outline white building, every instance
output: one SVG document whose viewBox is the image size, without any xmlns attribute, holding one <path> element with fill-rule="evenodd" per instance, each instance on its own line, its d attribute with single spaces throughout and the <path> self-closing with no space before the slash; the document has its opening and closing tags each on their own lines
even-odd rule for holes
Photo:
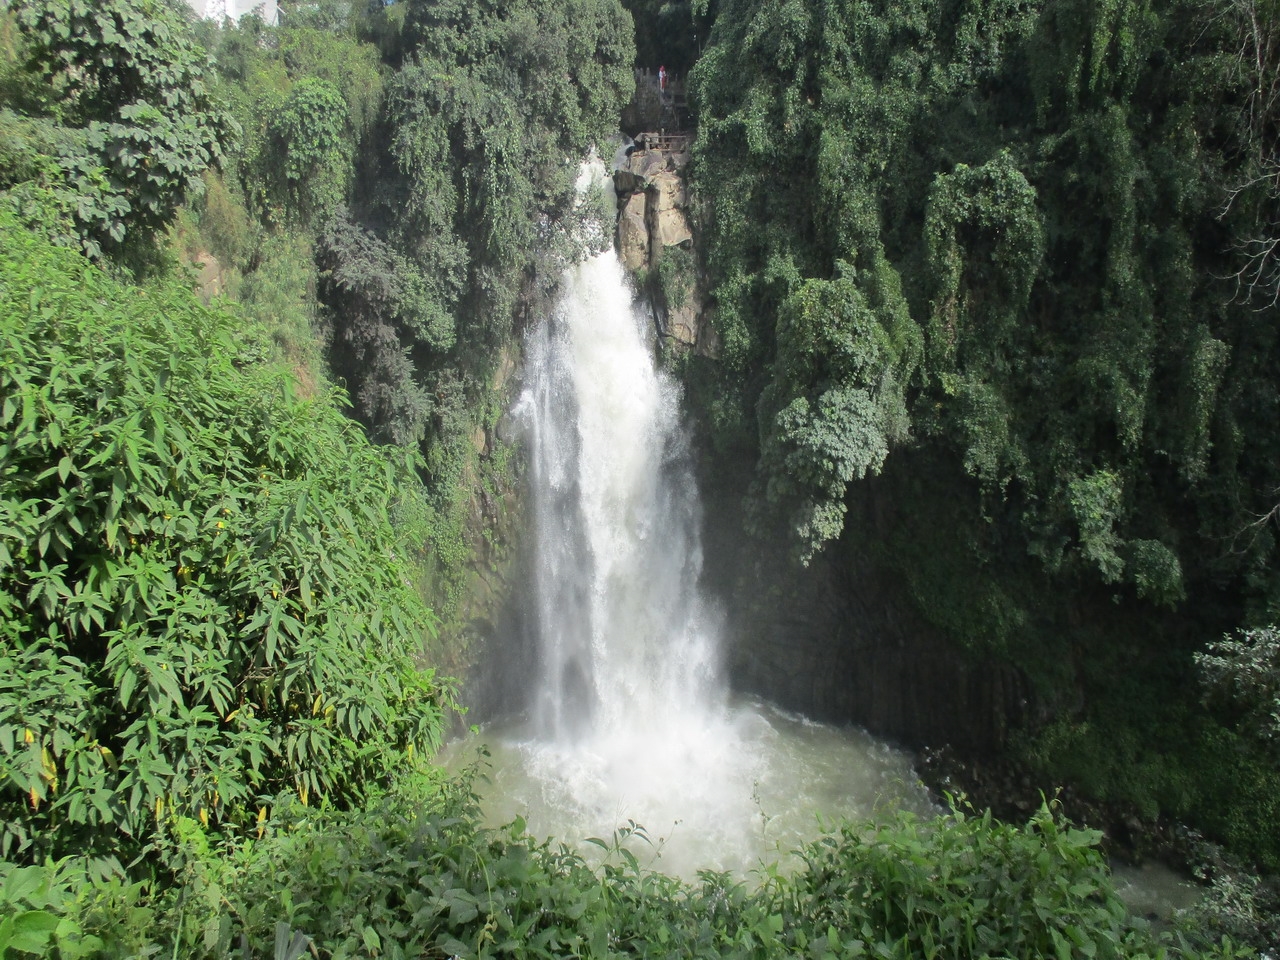
<svg viewBox="0 0 1280 960">
<path fill-rule="evenodd" d="M 237 21 L 245 14 L 256 12 L 267 24 L 275 24 L 278 19 L 278 9 L 277 0 L 186 0 L 199 17 L 221 20 L 225 18 L 230 18 Z"/>
</svg>

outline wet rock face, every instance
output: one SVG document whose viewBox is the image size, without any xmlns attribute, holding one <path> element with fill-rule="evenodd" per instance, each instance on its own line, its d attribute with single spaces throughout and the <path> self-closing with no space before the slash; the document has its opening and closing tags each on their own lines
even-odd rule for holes
<svg viewBox="0 0 1280 960">
<path fill-rule="evenodd" d="M 728 661 L 734 687 L 821 721 L 858 724 L 876 735 L 913 749 L 950 745 L 962 757 L 983 757 L 1001 753 L 1012 733 L 1028 721 L 1034 695 L 1024 675 L 1006 663 L 970 654 L 914 613 L 900 578 L 846 535 L 803 569 L 791 564 L 784 549 L 765 551 L 745 547 L 741 527 L 741 488 L 729 486 L 706 497 L 708 569 L 714 571 L 730 611 L 732 643 Z M 852 502 L 849 509 L 874 509 L 875 494 L 864 494 L 864 503 Z"/>
<path fill-rule="evenodd" d="M 923 624 L 908 622 L 894 598 L 896 593 L 877 571 L 851 557 L 816 562 L 808 575 L 793 582 L 788 606 L 758 620 L 746 632 L 734 658 L 735 684 L 780 704 L 828 722 L 852 722 L 912 748 L 949 743 L 966 756 L 999 752 L 1022 712 L 1027 685 L 1015 671 L 994 663 L 973 661 Z"/>
</svg>

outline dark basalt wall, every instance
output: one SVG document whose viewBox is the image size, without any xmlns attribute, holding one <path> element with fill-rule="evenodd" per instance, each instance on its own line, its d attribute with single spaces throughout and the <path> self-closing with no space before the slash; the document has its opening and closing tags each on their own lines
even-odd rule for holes
<svg viewBox="0 0 1280 960">
<path fill-rule="evenodd" d="M 914 749 L 949 745 L 962 754 L 976 757 L 999 752 L 1012 732 L 1030 716 L 1031 686 L 1020 672 L 1006 663 L 972 656 L 916 614 L 901 583 L 846 536 L 803 569 L 792 567 L 782 554 L 748 548 L 742 543 L 740 502 L 737 496 L 720 494 L 707 500 L 707 579 L 729 600 L 729 669 L 733 687 L 821 721 L 860 725 L 874 734 Z M 876 494 L 867 490 L 860 508 L 874 511 Z"/>
</svg>

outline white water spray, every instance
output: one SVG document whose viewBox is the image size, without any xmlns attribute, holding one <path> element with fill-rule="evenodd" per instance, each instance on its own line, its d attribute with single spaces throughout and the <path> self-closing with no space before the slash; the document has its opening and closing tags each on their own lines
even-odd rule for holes
<svg viewBox="0 0 1280 960">
<path fill-rule="evenodd" d="M 611 251 L 569 270 L 559 310 L 532 336 L 527 357 L 530 380 L 527 404 L 533 440 L 531 498 L 535 526 L 538 621 L 542 653 L 540 694 L 536 709 L 540 729 L 549 740 L 575 746 L 605 738 L 640 736 L 665 743 L 722 706 L 723 688 L 718 667 L 718 621 L 697 589 L 701 568 L 696 492 L 679 419 L 679 392 L 670 380 L 656 371 L 620 267 Z"/>
<path fill-rule="evenodd" d="M 494 759 L 486 805 L 493 821 L 526 817 L 531 831 L 571 841 L 610 834 L 628 821 L 638 821 L 659 844 L 662 869 L 689 875 L 701 868 L 746 870 L 762 857 L 776 859 L 816 832 L 816 815 L 867 815 L 879 804 L 926 806 L 903 757 L 863 735 L 807 723 L 756 704 L 731 704 L 721 667 L 722 618 L 699 588 L 702 565 L 698 500 L 675 383 L 655 368 L 645 326 L 612 249 L 566 270 L 559 307 L 529 337 L 526 352 L 527 388 L 517 410 L 528 431 L 535 547 L 534 581 L 540 664 L 531 722 L 517 731 L 486 733 Z"/>
</svg>

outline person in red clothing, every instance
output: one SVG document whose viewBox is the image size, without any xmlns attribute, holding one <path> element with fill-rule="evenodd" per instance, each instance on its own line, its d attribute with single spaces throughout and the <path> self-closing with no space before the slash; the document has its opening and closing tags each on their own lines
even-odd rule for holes
<svg viewBox="0 0 1280 960">
<path fill-rule="evenodd" d="M 664 65 L 660 65 L 658 73 L 658 77 L 660 92 L 664 97 L 665 95 L 667 80 L 667 74 Z"/>
</svg>

